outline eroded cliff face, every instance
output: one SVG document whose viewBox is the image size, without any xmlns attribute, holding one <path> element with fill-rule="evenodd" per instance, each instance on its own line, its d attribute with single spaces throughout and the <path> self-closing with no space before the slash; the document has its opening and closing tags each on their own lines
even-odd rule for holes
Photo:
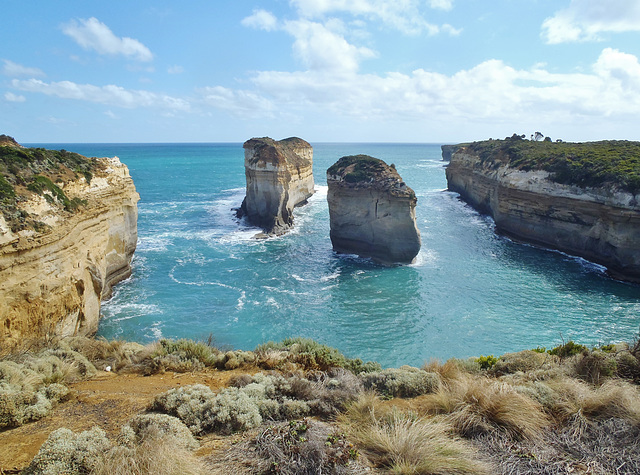
<svg viewBox="0 0 640 475">
<path fill-rule="evenodd" d="M 497 231 L 519 240 L 566 252 L 606 266 L 612 276 L 619 279 L 640 282 L 640 208 L 637 197 L 628 192 L 618 191 L 606 187 L 586 188 L 555 183 L 549 179 L 549 173 L 545 171 L 525 171 L 512 168 L 499 159 L 482 161 L 478 155 L 465 147 L 461 147 L 452 156 L 446 171 L 449 190 L 458 192 L 462 198 L 479 211 L 493 217 Z"/>
<path fill-rule="evenodd" d="M 335 252 L 355 254 L 373 259 L 384 264 L 405 263 L 413 262 L 421 247 L 420 234 L 416 224 L 415 208 L 417 201 L 415 194 L 403 181 L 393 166 L 389 166 L 381 160 L 362 155 L 342 158 L 327 171 L 328 199 L 330 222 L 330 236 Z"/>
<path fill-rule="evenodd" d="M 89 184 L 83 176 L 60 185 L 66 196 L 85 200 L 84 204 L 72 213 L 60 207 L 52 197 L 33 193 L 28 200 L 20 203 L 20 209 L 36 222 L 42 223 L 41 230 L 25 229 L 13 232 L 2 215 L 0 215 L 0 348 L 7 349 L 16 346 L 28 339 L 39 339 L 47 336 L 90 335 L 97 331 L 100 314 L 100 302 L 111 295 L 112 286 L 130 275 L 130 263 L 137 243 L 137 203 L 139 199 L 127 167 L 116 158 L 95 159 L 98 165 Z"/>
<path fill-rule="evenodd" d="M 250 223 L 263 229 L 268 234 L 282 234 L 293 226 L 293 209 L 304 204 L 314 194 L 313 163 L 313 149 L 308 142 L 295 137 L 277 141 L 267 137 L 251 139 L 244 143 L 245 158 L 246 196 L 238 213 L 240 217 L 245 216 Z"/>
</svg>

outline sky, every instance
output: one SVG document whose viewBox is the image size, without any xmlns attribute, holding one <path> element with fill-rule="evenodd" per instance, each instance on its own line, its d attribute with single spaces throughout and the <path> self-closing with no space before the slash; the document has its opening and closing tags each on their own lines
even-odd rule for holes
<svg viewBox="0 0 640 475">
<path fill-rule="evenodd" d="M 311 142 L 393 142 L 450 143 L 540 132 L 554 140 L 583 141 L 610 139 L 640 140 L 640 0 L 252 0 L 109 0 L 3 0 L 3 25 L 0 31 L 0 131 L 23 143 L 162 142 L 242 142 L 252 137 L 269 136 L 276 139 L 297 136 Z"/>
</svg>

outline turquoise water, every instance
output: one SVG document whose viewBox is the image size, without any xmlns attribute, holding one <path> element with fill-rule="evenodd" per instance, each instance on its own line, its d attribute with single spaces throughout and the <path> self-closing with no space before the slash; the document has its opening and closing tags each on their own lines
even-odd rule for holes
<svg viewBox="0 0 640 475">
<path fill-rule="evenodd" d="M 349 356 L 378 361 L 385 366 L 420 365 L 429 359 L 497 354 L 540 346 L 553 347 L 570 338 L 591 345 L 634 339 L 640 326 L 640 287 L 609 280 L 599 267 L 582 260 L 512 242 L 494 234 L 492 220 L 482 217 L 447 191 L 439 144 L 313 144 L 316 192 L 307 206 L 295 210 L 295 231 L 263 242 L 250 239 L 258 231 L 234 219 L 231 209 L 241 204 L 245 185 L 242 144 L 38 144 L 47 147 L 74 151 L 91 156 L 118 156 L 129 167 L 141 197 L 139 205 L 139 243 L 133 263 L 133 276 L 118 286 L 113 298 L 104 304 L 99 336 L 148 342 L 160 337 L 205 339 L 211 333 L 218 345 L 250 350 L 262 342 L 293 336 L 309 337 L 340 349 Z M 369 154 L 395 164 L 400 174 L 418 196 L 417 217 L 423 245 L 416 265 L 388 268 L 351 256 L 336 256 L 330 247 L 325 170 L 341 156 L 359 153 Z"/>
</svg>

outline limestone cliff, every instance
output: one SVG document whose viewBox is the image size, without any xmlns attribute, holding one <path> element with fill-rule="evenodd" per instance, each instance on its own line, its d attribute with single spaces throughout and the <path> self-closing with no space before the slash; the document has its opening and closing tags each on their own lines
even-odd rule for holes
<svg viewBox="0 0 640 475">
<path fill-rule="evenodd" d="M 310 144 L 299 138 L 294 137 L 278 141 L 266 137 L 250 139 L 244 143 L 245 158 L 246 196 L 238 213 L 239 218 L 245 216 L 250 223 L 263 229 L 267 234 L 282 234 L 293 226 L 293 209 L 304 204 L 314 194 L 313 163 L 313 150 Z"/>
<path fill-rule="evenodd" d="M 137 202 L 139 198 L 127 167 L 116 158 L 88 159 L 68 152 L 18 148 L 4 142 L 1 147 L 0 175 L 6 186 L 0 218 L 0 348 L 7 349 L 25 340 L 55 335 L 90 335 L 97 331 L 101 300 L 110 296 L 113 285 L 131 274 L 130 263 L 137 243 Z"/>
<path fill-rule="evenodd" d="M 493 217 L 497 231 L 520 240 L 569 253 L 606 266 L 610 274 L 619 279 L 640 282 L 640 210 L 633 177 L 640 170 L 637 164 L 638 157 L 631 144 L 604 143 L 602 147 L 593 142 L 586 147 L 576 145 L 521 143 L 506 140 L 462 147 L 455 151 L 446 170 L 448 188 L 481 212 Z M 601 159 L 611 169 L 606 176 L 614 177 L 615 168 L 628 171 L 613 180 L 597 177 L 594 166 Z M 610 157 L 620 147 L 628 150 L 623 153 Z M 592 155 L 601 148 L 607 151 L 607 155 Z M 566 148 L 568 160 L 561 157 Z M 593 186 L 587 186 L 583 183 L 597 183 Z M 625 182 L 626 189 L 620 187 Z"/>
<path fill-rule="evenodd" d="M 372 258 L 377 261 L 385 264 L 413 262 L 419 251 L 421 244 L 419 231 L 416 224 L 415 208 L 417 201 L 415 194 L 403 181 L 393 165 L 388 166 L 384 161 L 364 155 L 342 157 L 327 172 L 329 214 L 330 218 L 330 235 L 334 251 L 342 253 L 350 253 Z"/>
<path fill-rule="evenodd" d="M 449 162 L 454 152 L 464 144 L 453 145 L 449 144 L 450 145 L 441 145 L 441 148 L 443 161 Z"/>
</svg>

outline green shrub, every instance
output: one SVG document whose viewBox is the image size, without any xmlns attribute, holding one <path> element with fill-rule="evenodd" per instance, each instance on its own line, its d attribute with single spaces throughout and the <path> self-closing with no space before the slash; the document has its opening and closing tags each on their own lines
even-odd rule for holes
<svg viewBox="0 0 640 475">
<path fill-rule="evenodd" d="M 330 374 L 316 374 L 314 382 L 296 375 L 286 377 L 279 374 L 267 374 L 258 373 L 251 377 L 247 375 L 233 379 L 233 386 L 223 389 L 217 394 L 203 384 L 173 389 L 156 397 L 151 409 L 172 415 L 180 419 L 195 435 L 214 431 L 225 433 L 252 428 L 260 424 L 265 419 L 275 420 L 300 418 L 311 414 L 323 416 L 333 415 L 344 408 L 346 404 L 356 398 L 362 389 L 362 385 L 355 375 L 345 370 Z"/>
<path fill-rule="evenodd" d="M 378 372 L 363 374 L 361 378 L 366 389 L 371 389 L 387 397 L 415 397 L 420 395 L 434 392 L 438 389 L 440 382 L 438 375 L 408 366 L 403 366 L 399 368 L 391 368 Z"/>
<path fill-rule="evenodd" d="M 558 346 L 548 351 L 549 354 L 557 356 L 563 358 L 574 356 L 581 353 L 587 349 L 587 347 L 581 344 L 577 344 L 570 339 L 567 343 Z"/>
<path fill-rule="evenodd" d="M 319 343 L 310 339 L 296 337 L 298 338 L 288 338 L 279 343 L 269 342 L 258 346 L 255 351 L 257 358 L 257 364 L 268 369 L 290 362 L 298 364 L 308 370 L 315 370 L 326 371 L 332 368 L 345 368 L 356 373 L 380 370 L 380 364 L 368 362 L 364 364 L 361 359 L 350 359 L 346 357 L 337 349 Z M 274 353 L 278 354 L 276 361 L 271 357 Z"/>
<path fill-rule="evenodd" d="M 178 418 L 196 435 L 214 431 L 226 433 L 252 428 L 261 424 L 262 420 L 256 400 L 248 396 L 245 392 L 233 387 L 224 389 L 218 394 L 214 394 L 211 389 L 201 384 L 173 389 L 156 397 L 152 406 L 153 410 L 165 412 Z"/>
<path fill-rule="evenodd" d="M 476 142 L 469 145 L 470 149 L 478 154 L 483 161 L 497 165 L 505 163 L 512 167 L 527 170 L 544 170 L 550 172 L 550 178 L 559 183 L 588 187 L 612 186 L 635 194 L 640 191 L 640 142 L 622 141 L 606 141 L 581 143 L 533 141 L 508 139 Z"/>
<path fill-rule="evenodd" d="M 142 414 L 133 417 L 122 429 L 120 438 L 121 444 L 131 448 L 142 443 L 146 439 L 153 437 L 157 438 L 167 436 L 173 437 L 177 445 L 190 450 L 198 449 L 199 445 L 198 441 L 194 438 L 188 427 L 177 418 L 164 414 Z"/>
<path fill-rule="evenodd" d="M 4 176 L 0 174 L 0 202 L 5 200 L 9 200 L 15 197 L 15 192 L 13 186 L 7 182 Z"/>
<path fill-rule="evenodd" d="M 493 374 L 500 375 L 518 372 L 527 372 L 542 368 L 549 357 L 546 353 L 532 350 L 527 350 L 515 353 L 507 353 L 497 358 L 495 362 L 487 362 L 488 367 Z"/>
<path fill-rule="evenodd" d="M 285 475 L 333 473 L 337 474 L 362 472 L 349 470 L 353 465 L 359 454 L 353 445 L 347 440 L 345 434 L 333 433 L 331 427 L 324 423 L 308 419 L 270 425 L 255 438 L 240 448 L 243 454 L 240 458 L 245 465 L 256 469 L 256 473 L 277 473 Z"/>
<path fill-rule="evenodd" d="M 70 430 L 65 428 L 58 429 L 50 434 L 31 463 L 23 473 L 27 475 L 56 475 L 60 474 L 79 475 L 90 473 L 96 468 L 103 454 L 111 449 L 111 444 L 102 429 L 95 427 L 90 430 L 75 434 Z"/>
<path fill-rule="evenodd" d="M 498 362 L 498 358 L 492 355 L 489 355 L 485 356 L 481 355 L 480 357 L 476 358 L 476 360 L 479 365 L 481 369 L 485 370 L 490 369 Z"/>
<path fill-rule="evenodd" d="M 50 349 L 35 355 L 28 353 L 13 356 L 15 361 L 8 360 L 0 361 L 0 427 L 16 427 L 31 421 L 37 420 L 49 414 L 55 404 L 65 398 L 69 392 L 64 383 L 78 380 L 95 374 L 95 368 L 85 357 L 74 351 L 59 349 Z"/>
<path fill-rule="evenodd" d="M 104 431 L 97 427 L 87 431 L 76 434 L 65 428 L 59 429 L 51 433 L 27 469 L 23 473 L 31 475 L 83 475 L 87 474 L 98 475 L 145 475 L 154 473 L 194 475 L 208 473 L 203 464 L 191 451 L 199 445 L 188 429 L 178 420 L 167 415 L 147 414 L 133 417 L 123 429 L 120 438 L 121 445 L 113 445 L 107 438 Z"/>
</svg>

